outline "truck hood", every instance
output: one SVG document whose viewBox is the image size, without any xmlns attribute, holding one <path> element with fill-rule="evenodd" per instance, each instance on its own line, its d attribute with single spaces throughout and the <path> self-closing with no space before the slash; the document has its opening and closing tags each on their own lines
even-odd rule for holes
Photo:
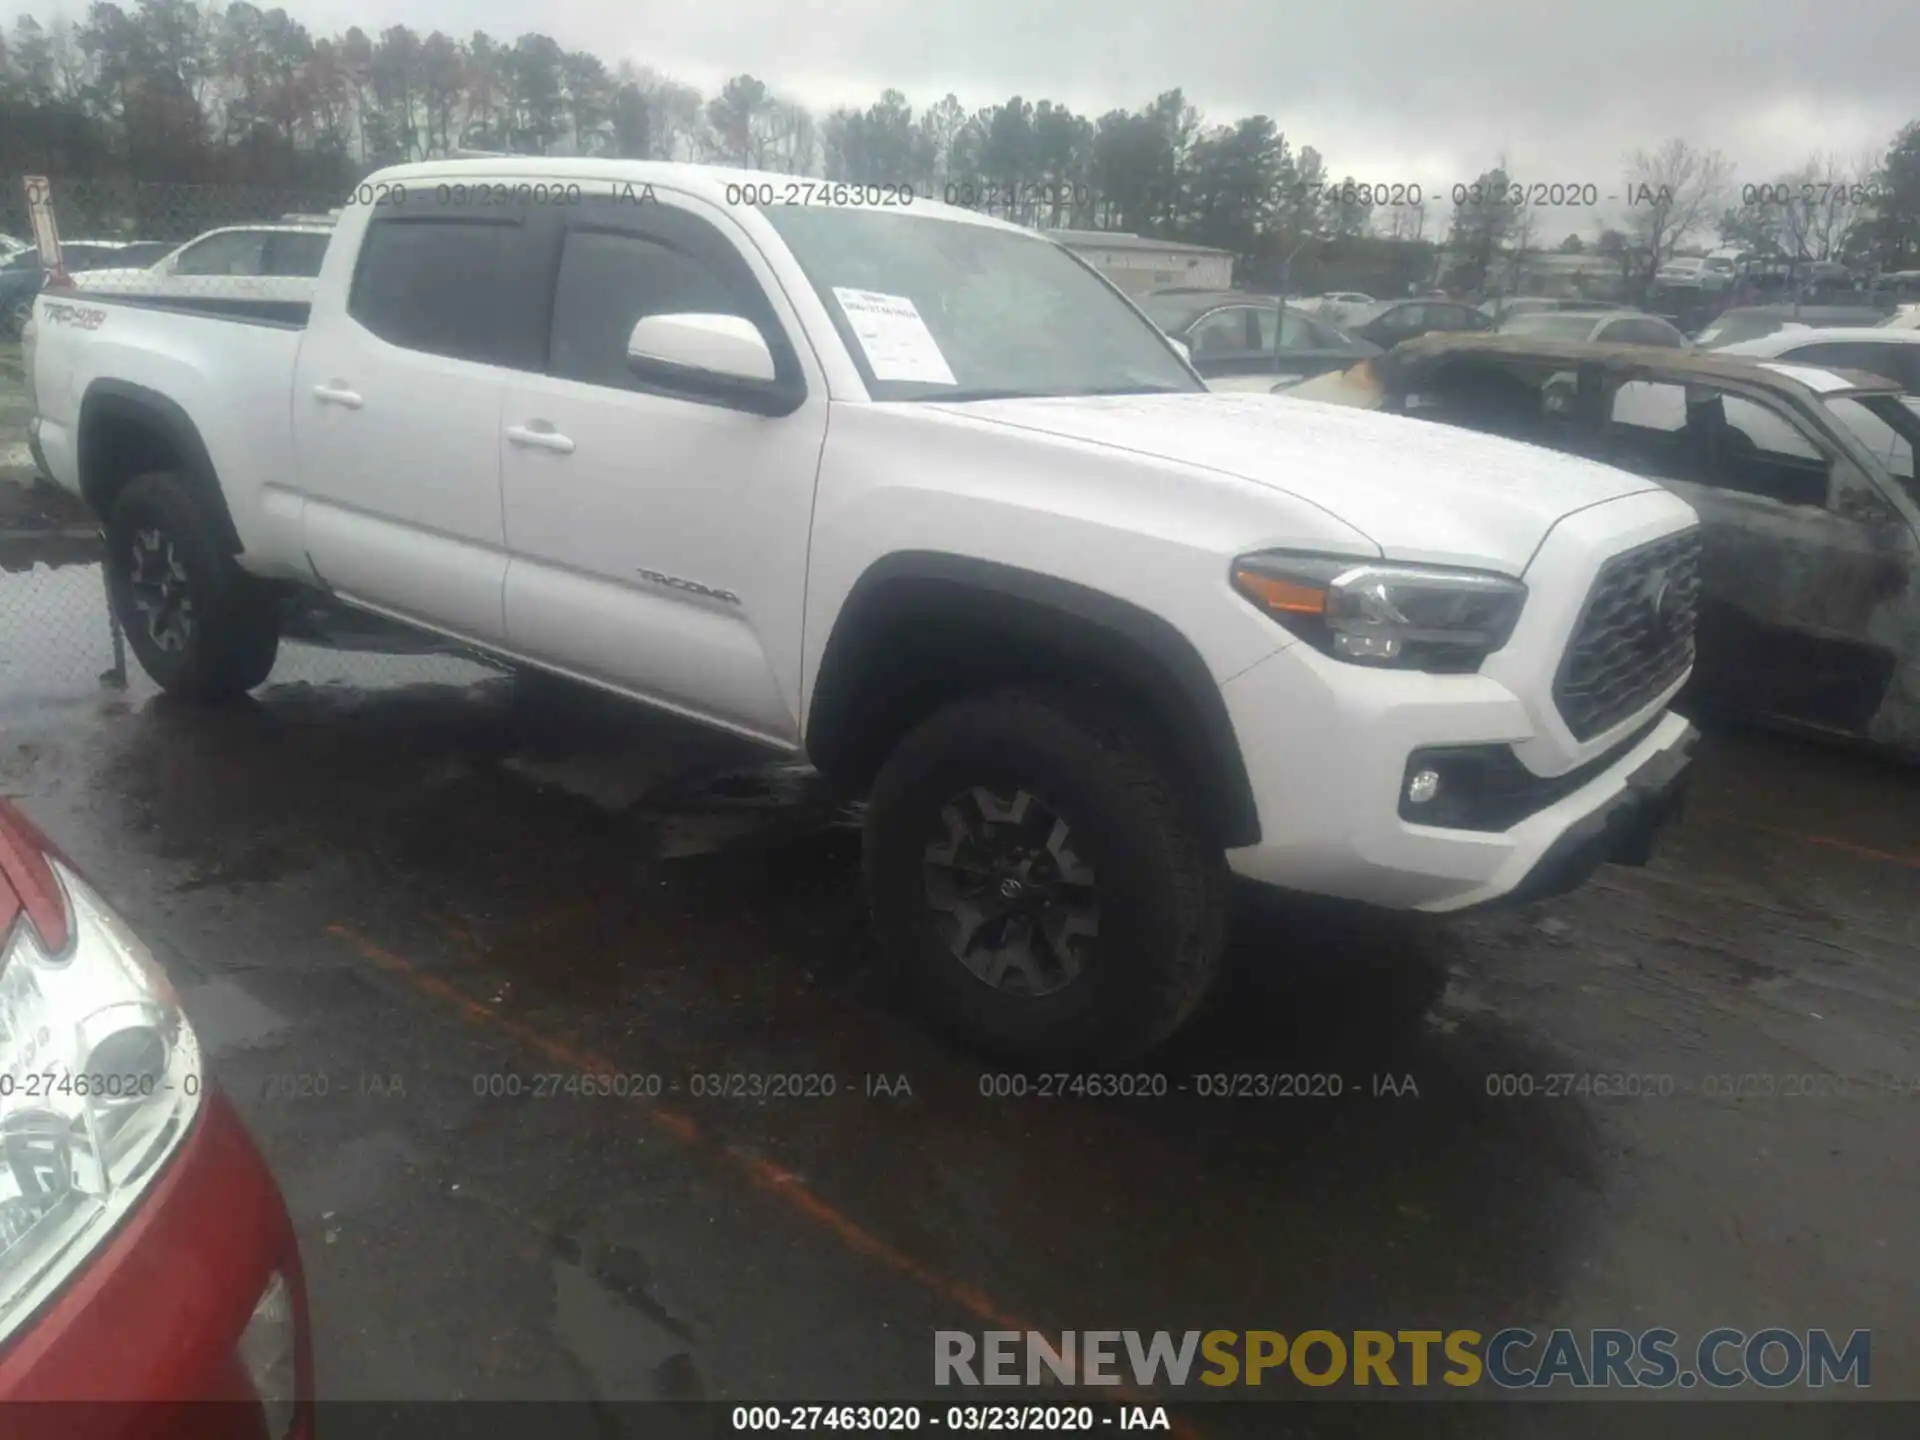
<svg viewBox="0 0 1920 1440">
<path fill-rule="evenodd" d="M 1227 474 L 1296 497 L 1331 513 L 1371 539 L 1387 558 L 1490 569 L 1518 576 L 1555 522 L 1578 510 L 1661 487 L 1623 471 L 1545 449 L 1421 420 L 1367 412 L 1362 408 L 1279 396 L 1212 393 L 1107 397 L 1058 397 L 986 401 L 936 407 L 955 415 Z"/>
</svg>

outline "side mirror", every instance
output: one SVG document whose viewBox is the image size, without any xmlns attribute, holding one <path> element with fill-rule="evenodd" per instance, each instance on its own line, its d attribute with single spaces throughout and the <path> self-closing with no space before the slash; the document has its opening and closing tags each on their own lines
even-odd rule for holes
<svg viewBox="0 0 1920 1440">
<path fill-rule="evenodd" d="M 663 390 L 690 398 L 735 406 L 766 415 L 790 414 L 805 396 L 802 388 L 780 381 L 773 352 L 757 326 L 740 316 L 706 313 L 678 313 L 643 317 L 633 328 L 628 343 L 628 366 L 636 377 Z"/>
</svg>

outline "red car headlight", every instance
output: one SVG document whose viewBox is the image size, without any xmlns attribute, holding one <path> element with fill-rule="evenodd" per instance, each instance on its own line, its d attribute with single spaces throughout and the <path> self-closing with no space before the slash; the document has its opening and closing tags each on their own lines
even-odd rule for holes
<svg viewBox="0 0 1920 1440">
<path fill-rule="evenodd" d="M 71 1277 L 137 1201 L 186 1134 L 201 1105 L 200 1047 L 163 972 L 144 945 L 87 884 L 56 860 L 50 860 L 68 915 L 67 944 L 52 951 L 23 914 L 0 949 L 0 1342 L 17 1329 Z"/>
</svg>

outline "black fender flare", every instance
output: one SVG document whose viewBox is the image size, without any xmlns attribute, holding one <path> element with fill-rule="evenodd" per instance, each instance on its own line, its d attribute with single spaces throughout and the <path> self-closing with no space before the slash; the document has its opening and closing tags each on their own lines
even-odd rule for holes
<svg viewBox="0 0 1920 1440">
<path fill-rule="evenodd" d="M 231 554 L 239 554 L 243 547 L 203 439 L 190 416 L 176 401 L 150 388 L 111 378 L 98 378 L 89 385 L 80 405 L 77 429 L 77 457 L 82 495 L 103 519 L 112 500 L 101 489 L 97 464 L 90 458 L 89 435 L 98 425 L 118 421 L 143 426 L 161 433 L 180 461 L 181 469 L 197 499 L 205 508 L 220 544 Z"/>
<path fill-rule="evenodd" d="M 916 611 L 932 611 L 1049 657 L 1084 663 L 1097 672 L 1118 676 L 1148 701 L 1177 762 L 1198 787 L 1202 815 L 1225 849 L 1256 844 L 1261 835 L 1258 811 L 1234 728 L 1218 684 L 1192 642 L 1166 619 L 1110 593 L 1023 568 L 946 552 L 904 551 L 883 556 L 862 574 L 848 593 L 823 652 L 808 712 L 806 738 L 808 756 L 821 770 L 865 782 L 878 767 L 874 730 L 889 723 L 870 702 L 874 690 L 862 654 L 892 626 L 911 625 Z"/>
</svg>

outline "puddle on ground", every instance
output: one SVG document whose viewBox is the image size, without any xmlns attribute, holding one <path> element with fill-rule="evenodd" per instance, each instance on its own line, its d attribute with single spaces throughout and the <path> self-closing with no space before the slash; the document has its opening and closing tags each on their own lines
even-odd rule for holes
<svg viewBox="0 0 1920 1440">
<path fill-rule="evenodd" d="M 649 793 L 640 809 L 655 823 L 656 857 L 671 860 L 713 854 L 755 837 L 765 844 L 784 844 L 817 831 L 858 829 L 864 822 L 865 803 L 847 801 L 811 766 L 798 762 L 775 762 L 763 766 L 697 773 Z"/>
<path fill-rule="evenodd" d="M 568 1234 L 553 1235 L 550 1252 L 554 1289 L 553 1335 L 591 1376 L 598 1397 L 604 1400 L 684 1400 L 704 1398 L 708 1389 L 690 1348 L 697 1339 L 694 1327 L 671 1312 L 655 1295 L 652 1268 L 632 1246 L 583 1241 Z"/>
</svg>

